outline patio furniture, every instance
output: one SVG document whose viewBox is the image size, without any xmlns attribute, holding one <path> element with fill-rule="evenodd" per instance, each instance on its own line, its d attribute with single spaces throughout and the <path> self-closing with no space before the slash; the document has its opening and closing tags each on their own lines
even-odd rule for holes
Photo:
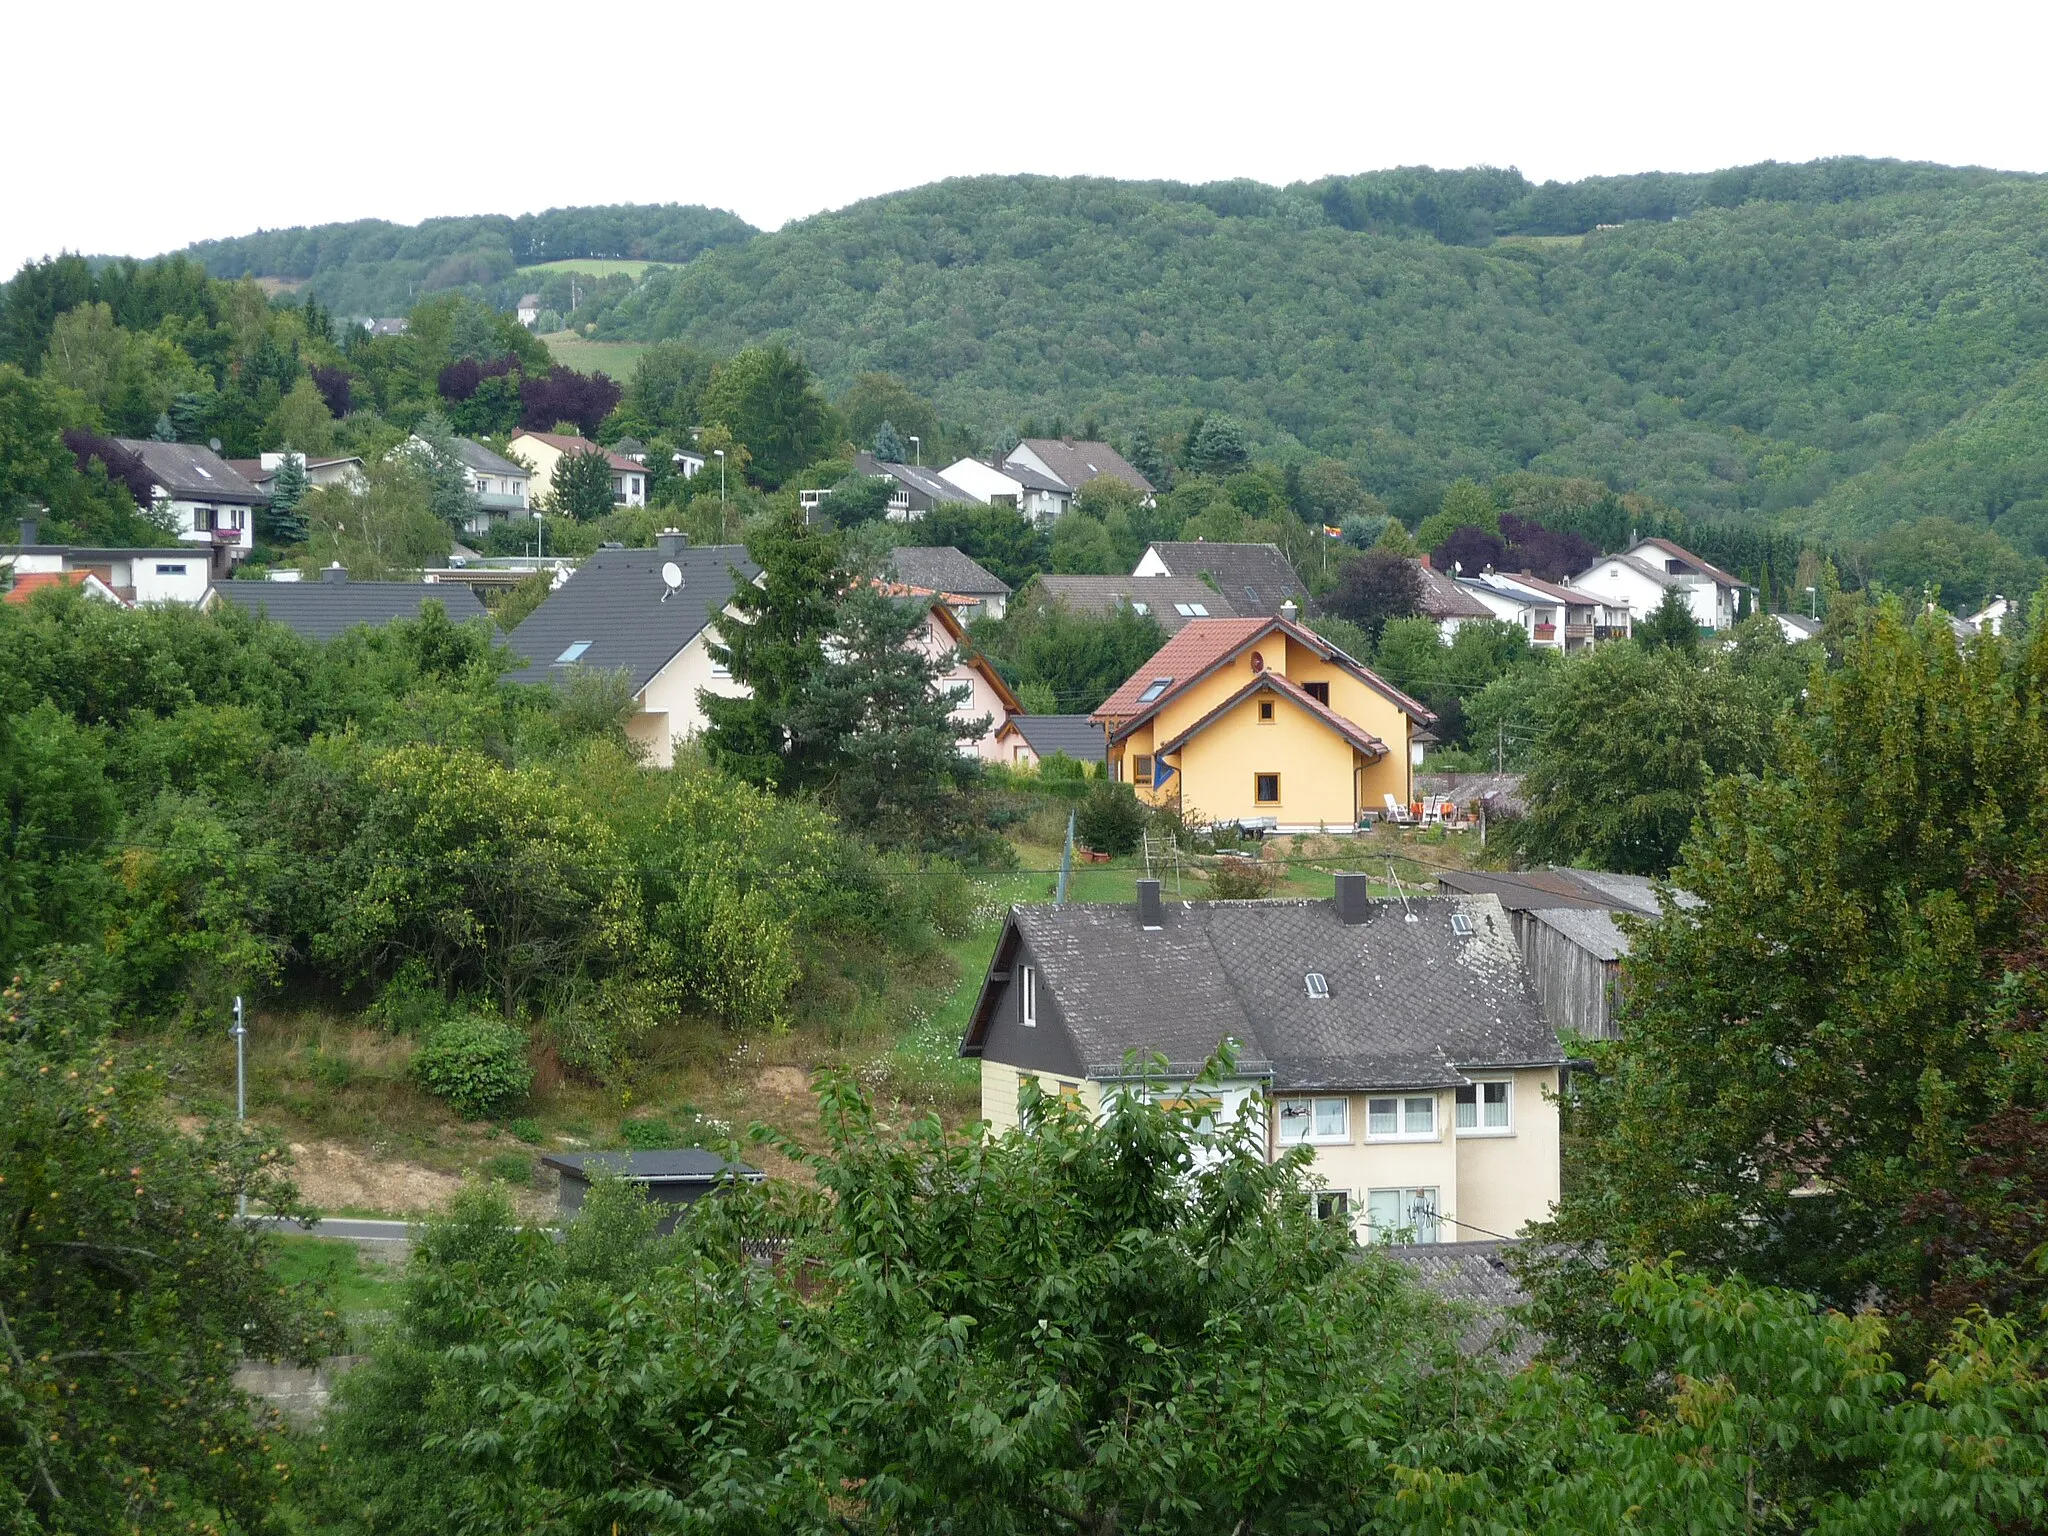
<svg viewBox="0 0 2048 1536">
<path fill-rule="evenodd" d="M 1409 808 L 1398 803 L 1391 791 L 1384 794 L 1385 809 L 1381 819 L 1400 825 L 1411 825 L 1414 819 Z"/>
</svg>

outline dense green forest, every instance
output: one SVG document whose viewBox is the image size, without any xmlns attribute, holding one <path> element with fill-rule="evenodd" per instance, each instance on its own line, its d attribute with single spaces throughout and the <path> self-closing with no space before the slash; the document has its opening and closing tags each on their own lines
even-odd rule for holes
<svg viewBox="0 0 2048 1536">
<path fill-rule="evenodd" d="M 508 304 L 522 264 L 586 252 L 677 262 L 580 293 L 575 323 L 601 340 L 679 339 L 720 354 L 775 339 L 793 345 L 835 394 L 865 372 L 889 372 L 931 398 L 947 420 L 992 439 L 1018 423 L 1174 438 L 1206 411 L 1235 414 L 1266 454 L 1335 456 L 1409 520 L 1432 508 L 1448 482 L 1521 470 L 1589 478 L 1699 514 L 1764 514 L 1811 532 L 1859 538 L 1929 512 L 1998 531 L 2028 553 L 2048 544 L 2048 456 L 2037 447 L 2048 354 L 2048 184 L 2041 177 L 1845 158 L 1690 175 L 1645 175 L 1534 185 L 1513 171 L 1404 169 L 1286 186 L 992 177 L 957 180 L 869 200 L 758 236 L 731 216 L 684 208 L 561 210 L 528 219 L 435 220 L 412 230 L 364 224 L 266 234 L 193 248 L 215 275 L 305 278 L 329 307 L 369 310 L 445 286 Z"/>
<path fill-rule="evenodd" d="M 464 289 L 508 305 L 520 296 L 518 267 L 575 257 L 603 257 L 671 263 L 686 262 L 705 250 L 750 239 L 757 231 L 730 213 L 696 206 L 632 205 L 548 210 L 542 214 L 431 219 L 410 227 L 374 219 L 201 242 L 185 252 L 218 278 L 269 277 L 305 283 L 325 306 L 343 314 L 403 314 L 420 298 L 448 289 Z"/>
</svg>

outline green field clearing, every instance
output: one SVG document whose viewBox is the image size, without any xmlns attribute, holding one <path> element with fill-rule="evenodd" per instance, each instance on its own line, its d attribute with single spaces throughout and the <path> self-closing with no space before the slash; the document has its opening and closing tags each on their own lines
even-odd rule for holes
<svg viewBox="0 0 2048 1536">
<path fill-rule="evenodd" d="M 542 337 L 554 359 L 559 363 L 585 373 L 601 371 L 616 379 L 625 379 L 648 348 L 646 343 L 596 341 L 583 338 L 569 331 L 547 334 Z"/>
<path fill-rule="evenodd" d="M 649 268 L 669 264 L 637 260 L 621 260 L 590 258 L 567 258 L 520 268 L 520 272 L 565 272 L 600 277 L 623 274 L 638 281 Z"/>
</svg>

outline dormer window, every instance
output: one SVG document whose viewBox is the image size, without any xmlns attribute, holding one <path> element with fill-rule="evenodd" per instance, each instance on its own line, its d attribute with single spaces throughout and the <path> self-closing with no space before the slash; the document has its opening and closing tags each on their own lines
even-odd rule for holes
<svg viewBox="0 0 2048 1536">
<path fill-rule="evenodd" d="M 1138 703 L 1147 704 L 1157 701 L 1171 686 L 1173 679 L 1169 677 L 1155 678 L 1139 696 Z"/>
<path fill-rule="evenodd" d="M 1311 972 L 1306 974 L 1305 981 L 1307 996 L 1312 999 L 1327 999 L 1330 994 L 1326 976 L 1322 973 Z"/>
</svg>

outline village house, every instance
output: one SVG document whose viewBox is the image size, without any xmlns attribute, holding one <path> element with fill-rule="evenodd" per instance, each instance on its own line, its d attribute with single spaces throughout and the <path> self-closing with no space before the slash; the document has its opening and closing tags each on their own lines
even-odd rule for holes
<svg viewBox="0 0 2048 1536">
<path fill-rule="evenodd" d="M 1083 764 L 1103 763 L 1107 744 L 1101 725 L 1086 715 L 1042 715 L 1015 714 L 996 735 L 1001 754 L 998 759 L 1020 768 L 1037 769 L 1055 755 Z"/>
<path fill-rule="evenodd" d="M 515 314 L 518 324 L 530 330 L 535 326 L 541 312 L 541 301 L 538 293 L 528 293 L 519 299 L 515 308 Z"/>
<path fill-rule="evenodd" d="M 563 459 L 573 454 L 595 453 L 603 455 L 611 472 L 614 507 L 644 507 L 649 477 L 645 466 L 580 436 L 520 430 L 508 442 L 509 452 L 532 467 L 528 492 L 534 504 L 545 504 L 552 490 L 553 475 Z"/>
<path fill-rule="evenodd" d="M 269 499 L 272 494 L 277 476 L 287 458 L 296 459 L 305 476 L 308 490 L 339 486 L 356 493 L 366 485 L 360 456 L 314 457 L 295 451 L 263 451 L 256 460 L 232 459 L 225 461 Z"/>
<path fill-rule="evenodd" d="M 393 621 L 416 619 L 428 603 L 439 604 L 452 622 L 489 621 L 488 612 L 469 587 L 398 581 L 351 581 L 345 568 L 336 563 L 324 569 L 317 579 L 300 581 L 225 581 L 212 583 L 202 606 L 210 610 L 226 603 L 280 623 L 310 641 L 325 642 L 356 626 L 380 627 Z"/>
<path fill-rule="evenodd" d="M 976 505 L 977 498 L 936 471 L 892 461 L 878 460 L 873 454 L 863 450 L 855 455 L 854 472 L 895 481 L 884 515 L 889 521 L 908 522 L 922 519 L 936 506 L 944 504 Z M 815 520 L 832 494 L 831 488 L 801 490 L 798 501 L 808 520 Z"/>
<path fill-rule="evenodd" d="M 1070 508 L 1075 494 L 1072 487 L 1019 461 L 999 467 L 983 460 L 966 456 L 943 468 L 944 478 L 985 505 L 1005 504 L 1015 509 L 1022 516 L 1042 525 L 1052 524 Z"/>
<path fill-rule="evenodd" d="M 1448 894 L 1491 895 L 1502 904 L 1546 1017 L 1555 1028 L 1589 1039 L 1617 1038 L 1616 1015 L 1626 996 L 1621 966 L 1629 952 L 1629 939 L 1614 919 L 1624 915 L 1656 920 L 1661 914 L 1654 881 L 1641 876 L 1555 867 L 1531 871 L 1438 871 L 1438 889 Z M 1673 897 L 1680 907 L 1700 906 L 1698 897 L 1676 890 Z"/>
<path fill-rule="evenodd" d="M 204 549 L 214 574 L 222 574 L 249 555 L 254 546 L 253 529 L 256 510 L 268 503 L 268 495 L 237 472 L 213 450 L 203 446 L 138 439 L 114 439 L 118 447 L 142 462 L 152 482 L 153 503 L 169 512 L 179 542 Z"/>
<path fill-rule="evenodd" d="M 1565 584 L 1571 589 L 1598 598 L 1612 610 L 1625 608 L 1639 623 L 1660 607 L 1668 589 L 1680 592 L 1702 632 L 1714 632 L 1734 627 L 1741 594 L 1749 585 L 1663 538 L 1637 539 L 1627 550 L 1602 557 Z"/>
<path fill-rule="evenodd" d="M 906 545 L 893 548 L 889 558 L 889 575 L 908 586 L 928 589 L 945 596 L 949 602 L 956 598 L 965 600 L 955 605 L 965 619 L 980 616 L 995 619 L 1003 618 L 1013 589 L 958 548 L 950 546 L 924 546 Z"/>
<path fill-rule="evenodd" d="M 1153 617 L 1170 636 L 1195 619 L 1238 617 L 1226 598 L 1199 578 L 1185 577 L 1044 574 L 1034 578 L 1027 591 L 1031 601 L 1060 604 L 1077 616 L 1106 617 L 1123 610 Z"/>
<path fill-rule="evenodd" d="M 1094 480 L 1105 477 L 1117 480 L 1150 498 L 1158 489 L 1106 441 L 1065 438 L 1025 438 L 1003 456 L 1000 467 L 1014 476 L 1026 470 L 1064 487 L 1070 500 Z"/>
<path fill-rule="evenodd" d="M 959 1051 L 981 1064 L 981 1116 L 1000 1132 L 1017 1126 L 1024 1082 L 1097 1111 L 1111 1094 L 1137 1092 L 1210 1107 L 1217 1122 L 1253 1116 L 1269 1159 L 1306 1147 L 1322 1186 L 1314 1197 L 1318 1215 L 1347 1224 L 1361 1240 L 1429 1243 L 1513 1235 L 1551 1212 L 1561 1189 L 1558 1095 L 1565 1056 L 1525 975 L 1503 907 L 1490 895 L 1371 899 L 1365 874 L 1338 874 L 1332 900 L 1169 903 L 1156 881 L 1141 881 L 1136 905 L 1015 906 L 1007 917 Z M 1205 1062 L 1228 1040 L 1237 1054 L 1228 1076 L 1197 1086 Z"/>
<path fill-rule="evenodd" d="M 635 706 L 626 723 L 628 736 L 643 749 L 650 765 L 671 766 L 675 744 L 699 734 L 707 723 L 698 692 L 743 696 L 747 690 L 710 656 L 711 623 L 728 605 L 738 578 L 753 581 L 761 574 L 742 546 L 691 546 L 686 536 L 671 530 L 658 535 L 655 549 L 599 549 L 511 632 L 508 643 L 528 664 L 509 675 L 509 681 L 560 685 L 581 671 L 618 673 L 624 680 Z"/>
<path fill-rule="evenodd" d="M 1453 577 L 1435 570 L 1428 555 L 1423 555 L 1409 560 L 1417 575 L 1417 614 L 1437 624 L 1440 643 L 1451 645 L 1460 626 L 1471 620 L 1489 621 L 1498 617 L 1492 608 L 1466 592 Z"/>
<path fill-rule="evenodd" d="M 1496 619 L 1521 627 L 1531 647 L 1569 652 L 1586 649 L 1598 639 L 1611 638 L 1614 630 L 1597 622 L 1604 605 L 1602 599 L 1526 575 L 1488 571 L 1476 577 L 1458 577 L 1456 583 L 1458 589 L 1488 609 Z M 1627 634 L 1627 609 L 1619 608 L 1622 622 L 1620 634 Z"/>
<path fill-rule="evenodd" d="M 1435 717 L 1428 709 L 1299 624 L 1290 610 L 1278 618 L 1192 619 L 1091 715 L 1106 731 L 1110 777 L 1133 784 L 1141 801 L 1176 807 L 1185 818 L 1284 832 L 1350 832 L 1388 801 L 1407 806 L 1421 736 Z"/>
<path fill-rule="evenodd" d="M 1200 540 L 1189 542 L 1156 542 L 1148 546 L 1132 572 L 1140 577 L 1163 576 L 1203 579 L 1239 616 L 1278 615 L 1287 602 L 1304 611 L 1310 596 L 1291 563 L 1275 544 L 1210 542 Z"/>
<path fill-rule="evenodd" d="M 98 548 L 40 543 L 40 518 L 21 518 L 18 546 L 0 548 L 0 575 L 8 576 L 20 598 L 43 586 L 64 584 L 84 587 L 89 596 L 99 597 L 101 587 L 117 601 L 133 606 L 169 602 L 197 605 L 205 599 L 211 574 L 211 561 L 185 548 Z"/>
<path fill-rule="evenodd" d="M 885 584 L 884 590 L 930 604 L 912 643 L 930 658 L 946 662 L 946 669 L 937 680 L 938 689 L 951 701 L 950 715 L 959 723 L 985 722 L 977 735 L 962 738 L 958 747 L 964 754 L 990 761 L 1004 761 L 1008 750 L 999 743 L 1002 730 L 1022 712 L 1022 705 L 994 668 L 970 643 L 954 607 L 961 599 L 921 588 Z"/>
</svg>

